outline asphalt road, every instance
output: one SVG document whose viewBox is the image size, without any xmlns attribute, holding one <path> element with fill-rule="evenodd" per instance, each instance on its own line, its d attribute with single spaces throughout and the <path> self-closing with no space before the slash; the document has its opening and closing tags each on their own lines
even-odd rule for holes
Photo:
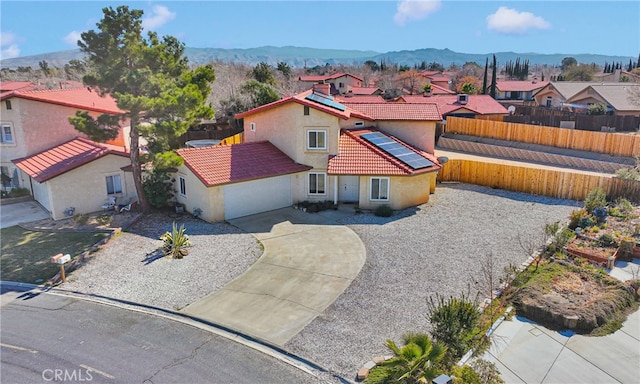
<svg viewBox="0 0 640 384">
<path fill-rule="evenodd" d="M 110 383 L 318 383 L 318 379 L 292 366 L 260 352 L 204 330 L 166 318 L 70 297 L 42 293 L 38 294 L 7 291 L 3 288 L 1 295 L 1 360 L 0 381 L 4 384 L 15 383 L 81 382 Z"/>
</svg>

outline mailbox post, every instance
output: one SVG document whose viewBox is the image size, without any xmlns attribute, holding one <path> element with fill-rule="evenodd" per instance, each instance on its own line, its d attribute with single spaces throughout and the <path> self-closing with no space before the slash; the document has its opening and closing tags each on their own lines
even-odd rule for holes
<svg viewBox="0 0 640 384">
<path fill-rule="evenodd" d="M 66 280 L 64 265 L 67 262 L 71 260 L 71 258 L 70 254 L 66 254 L 64 255 L 60 253 L 51 258 L 51 262 L 60 265 L 61 274 L 61 278 L 63 283 L 67 281 Z"/>
</svg>

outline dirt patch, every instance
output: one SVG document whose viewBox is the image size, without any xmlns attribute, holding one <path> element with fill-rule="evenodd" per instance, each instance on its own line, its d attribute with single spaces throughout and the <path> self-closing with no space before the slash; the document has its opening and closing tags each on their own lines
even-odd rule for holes
<svg viewBox="0 0 640 384">
<path fill-rule="evenodd" d="M 540 323 L 551 329 L 570 329 L 580 333 L 590 333 L 636 305 L 636 295 L 634 289 L 628 284 L 623 283 L 603 273 L 564 261 L 556 261 L 542 264 L 537 271 L 527 270 L 528 281 L 512 295 L 512 301 L 520 315 Z"/>
</svg>

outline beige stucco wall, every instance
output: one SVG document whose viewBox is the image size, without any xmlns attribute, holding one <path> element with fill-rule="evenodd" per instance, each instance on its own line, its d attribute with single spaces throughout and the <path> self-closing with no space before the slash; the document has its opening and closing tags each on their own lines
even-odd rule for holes
<svg viewBox="0 0 640 384">
<path fill-rule="evenodd" d="M 222 186 L 206 187 L 185 165 L 178 167 L 178 172 L 171 175 L 175 178 L 174 187 L 176 194 L 176 201 L 185 205 L 186 211 L 192 213 L 194 209 L 199 208 L 202 210 L 201 218 L 209 222 L 224 221 L 224 196 Z M 186 190 L 186 197 L 179 194 L 180 189 L 179 178 L 181 176 L 185 178 Z"/>
<path fill-rule="evenodd" d="M 419 205 L 428 202 L 430 194 L 435 191 L 436 172 L 432 172 L 413 176 L 389 176 L 389 201 L 370 201 L 370 181 L 372 177 L 388 177 L 386 176 L 361 176 L 359 190 L 359 206 L 364 209 L 374 209 L 378 206 L 387 204 L 395 210 L 397 210 Z"/>
<path fill-rule="evenodd" d="M 131 172 L 124 172 L 120 168 L 130 164 L 129 158 L 115 155 L 107 155 L 89 163 L 51 179 L 45 182 L 49 189 L 51 204 L 51 214 L 54 219 L 60 219 L 65 217 L 63 211 L 70 207 L 75 207 L 76 214 L 100 211 L 102 206 L 108 199 L 106 187 L 106 176 L 120 174 L 123 189 L 122 193 L 116 195 L 119 202 L 136 201 L 137 197 Z"/>
<path fill-rule="evenodd" d="M 326 169 L 329 155 L 338 153 L 339 130 L 338 117 L 310 108 L 310 115 L 304 116 L 304 106 L 294 102 L 290 102 L 281 106 L 251 115 L 244 118 L 244 132 L 245 142 L 269 141 L 296 162 L 302 164 L 312 166 L 317 169 Z M 327 150 L 307 150 L 307 134 L 308 130 L 327 130 Z M 255 123 L 256 131 L 251 131 L 251 123 Z"/>
<path fill-rule="evenodd" d="M 434 152 L 435 140 L 435 121 L 378 121 L 378 128 L 382 131 L 394 136 L 403 141 L 419 148 L 427 152 L 433 154 Z"/>
<path fill-rule="evenodd" d="M 335 79 L 329 80 L 328 83 L 334 84 L 335 88 L 341 93 L 346 93 L 350 87 L 362 87 L 362 82 L 350 76 L 342 76 Z M 340 83 L 343 83 L 343 87 L 339 87 Z"/>
</svg>

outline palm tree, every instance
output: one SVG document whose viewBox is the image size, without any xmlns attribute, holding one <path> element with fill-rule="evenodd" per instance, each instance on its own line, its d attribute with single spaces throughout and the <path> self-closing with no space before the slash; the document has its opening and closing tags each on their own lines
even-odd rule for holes
<svg viewBox="0 0 640 384">
<path fill-rule="evenodd" d="M 436 367 L 445 355 L 446 347 L 438 343 L 432 343 L 428 334 L 418 333 L 410 333 L 403 336 L 404 344 L 400 349 L 393 340 L 387 340 L 386 347 L 393 352 L 394 357 L 381 363 L 381 365 L 375 368 L 365 382 L 379 384 L 396 382 L 412 384 L 415 383 L 430 383 L 439 373 Z"/>
</svg>

